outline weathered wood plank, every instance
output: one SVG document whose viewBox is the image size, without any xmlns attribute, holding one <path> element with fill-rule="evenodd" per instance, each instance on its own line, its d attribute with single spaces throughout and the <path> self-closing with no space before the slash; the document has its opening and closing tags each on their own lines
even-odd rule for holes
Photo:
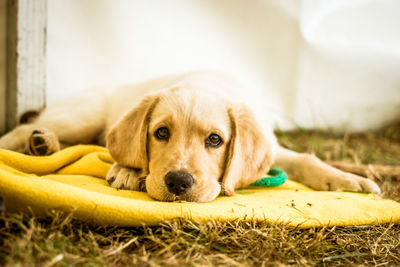
<svg viewBox="0 0 400 267">
<path fill-rule="evenodd" d="M 6 107 L 7 111 L 7 130 L 14 128 L 18 123 L 20 116 L 27 111 L 39 111 L 45 107 L 46 101 L 46 35 L 47 13 L 47 0 L 7 0 L 7 103 Z"/>
<path fill-rule="evenodd" d="M 6 0 L 0 0 L 0 135 L 5 132 L 6 124 L 6 5 Z"/>
</svg>

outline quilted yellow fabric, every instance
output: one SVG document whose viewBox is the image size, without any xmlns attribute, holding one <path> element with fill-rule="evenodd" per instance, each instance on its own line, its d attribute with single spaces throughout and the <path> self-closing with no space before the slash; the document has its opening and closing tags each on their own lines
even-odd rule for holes
<svg viewBox="0 0 400 267">
<path fill-rule="evenodd" d="M 87 145 L 80 145 L 65 149 L 50 156 L 42 157 L 29 156 L 5 150 L 0 150 L 0 194 L 4 199 L 6 211 L 28 211 L 40 214 L 52 209 L 72 210 L 76 218 L 95 224 L 124 226 L 155 225 L 165 220 L 181 217 L 205 222 L 211 218 L 218 220 L 230 220 L 241 219 L 263 221 L 270 223 L 284 223 L 299 227 L 359 225 L 400 222 L 400 203 L 390 200 L 385 200 L 371 194 L 336 192 L 322 192 L 314 191 L 300 184 L 290 181 L 279 187 L 273 188 L 263 188 L 249 187 L 237 191 L 237 195 L 233 197 L 220 197 L 209 203 L 169 203 L 152 200 L 146 193 L 110 188 L 104 178 L 113 161 L 105 148 Z"/>
</svg>

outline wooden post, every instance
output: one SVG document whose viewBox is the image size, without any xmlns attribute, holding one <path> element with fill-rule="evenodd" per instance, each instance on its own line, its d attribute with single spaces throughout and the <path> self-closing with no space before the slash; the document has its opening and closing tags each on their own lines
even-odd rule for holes
<svg viewBox="0 0 400 267">
<path fill-rule="evenodd" d="M 46 35 L 47 13 L 47 0 L 7 0 L 7 82 L 6 97 L 7 101 L 6 110 L 6 123 L 8 131 L 18 125 L 19 119 L 22 114 L 29 111 L 40 111 L 45 107 L 46 99 Z"/>
<path fill-rule="evenodd" d="M 0 0 L 0 135 L 5 132 L 6 126 L 6 45 L 6 13 L 6 7 L 7 5 L 6 0 Z"/>
</svg>

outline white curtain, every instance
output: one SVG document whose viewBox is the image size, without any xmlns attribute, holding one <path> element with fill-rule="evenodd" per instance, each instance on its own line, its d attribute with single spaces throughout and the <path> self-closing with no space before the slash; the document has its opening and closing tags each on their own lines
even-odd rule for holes
<svg viewBox="0 0 400 267">
<path fill-rule="evenodd" d="M 212 69 L 222 71 L 234 77 L 259 97 L 268 113 L 274 114 L 275 125 L 284 129 L 299 127 L 332 129 L 340 131 L 358 131 L 375 129 L 400 117 L 400 0 L 159 0 L 58 0 L 49 2 L 48 39 L 48 101 L 50 105 L 58 99 L 85 88 L 102 85 L 136 82 L 160 75 L 203 69 Z"/>
</svg>

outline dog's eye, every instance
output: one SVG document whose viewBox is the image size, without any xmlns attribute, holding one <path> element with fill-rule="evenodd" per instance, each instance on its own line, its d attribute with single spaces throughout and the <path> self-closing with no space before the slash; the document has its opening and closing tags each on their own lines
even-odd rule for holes
<svg viewBox="0 0 400 267">
<path fill-rule="evenodd" d="M 222 143 L 222 139 L 219 135 L 215 134 L 211 134 L 206 140 L 205 143 L 207 148 L 208 147 L 215 147 L 213 148 L 219 147 Z"/>
<path fill-rule="evenodd" d="M 168 140 L 170 135 L 169 132 L 168 128 L 164 127 L 161 127 L 157 129 L 155 133 L 155 137 L 160 140 Z"/>
</svg>

